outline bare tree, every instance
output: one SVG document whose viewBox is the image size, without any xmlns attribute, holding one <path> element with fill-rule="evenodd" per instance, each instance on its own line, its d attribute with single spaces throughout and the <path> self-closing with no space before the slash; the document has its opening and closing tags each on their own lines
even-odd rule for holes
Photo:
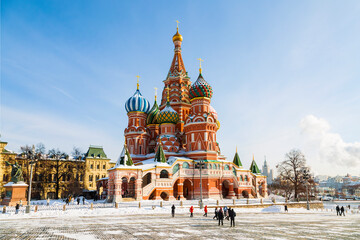
<svg viewBox="0 0 360 240">
<path fill-rule="evenodd" d="M 42 143 L 38 143 L 36 146 L 35 152 L 38 154 L 41 154 L 39 155 L 44 156 L 46 152 L 46 149 L 44 144 Z"/>
<path fill-rule="evenodd" d="M 302 186 L 304 183 L 303 178 L 304 170 L 308 169 L 306 166 L 306 160 L 304 155 L 300 150 L 294 149 L 285 154 L 285 160 L 276 166 L 278 171 L 280 180 L 284 181 L 288 181 L 292 184 L 294 193 L 294 198 L 297 199 L 300 191 L 304 187 Z"/>
<path fill-rule="evenodd" d="M 67 179 L 69 174 L 72 172 L 71 165 L 68 165 L 66 161 L 65 161 L 68 156 L 65 152 L 63 152 L 58 149 L 50 149 L 48 153 L 49 158 L 51 158 L 54 163 L 53 167 L 55 171 L 54 175 L 53 180 L 55 183 L 55 196 L 57 200 L 59 196 L 59 191 L 61 187 L 61 183 L 62 179 Z"/>
<path fill-rule="evenodd" d="M 84 155 L 84 154 L 81 150 L 80 148 L 74 146 L 73 149 L 72 155 L 74 159 L 81 160 Z"/>
</svg>

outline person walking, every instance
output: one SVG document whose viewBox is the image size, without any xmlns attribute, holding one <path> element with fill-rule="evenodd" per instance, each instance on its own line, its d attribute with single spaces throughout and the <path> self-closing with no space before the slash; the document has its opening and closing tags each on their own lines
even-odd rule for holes
<svg viewBox="0 0 360 240">
<path fill-rule="evenodd" d="M 228 217 L 227 213 L 228 215 L 228 207 L 226 206 L 224 206 L 223 210 L 224 218 L 228 220 L 229 220 Z"/>
<path fill-rule="evenodd" d="M 50 198 L 47 198 L 47 206 L 51 205 L 50 204 Z"/>
<path fill-rule="evenodd" d="M 20 206 L 19 202 L 18 204 L 17 202 L 15 209 L 15 211 L 16 209 L 15 214 L 18 214 Z"/>
<path fill-rule="evenodd" d="M 285 212 L 288 212 L 288 208 L 286 204 L 284 207 Z"/>
<path fill-rule="evenodd" d="M 231 208 L 227 211 L 229 211 L 229 215 L 231 224 L 231 227 L 235 227 L 235 220 L 236 214 L 233 208 L 231 210 Z"/>
<path fill-rule="evenodd" d="M 22 203 L 22 199 L 20 199 L 19 203 L 20 201 L 20 206 L 24 205 Z"/>
<path fill-rule="evenodd" d="M 215 214 L 213 218 L 214 219 L 218 220 L 218 210 L 216 206 L 215 210 L 214 214 L 215 212 Z"/>
<path fill-rule="evenodd" d="M 81 204 L 80 203 L 80 197 L 77 197 L 77 205 Z"/>
<path fill-rule="evenodd" d="M 84 195 L 82 199 L 83 205 L 85 205 L 85 199 Z"/>
<path fill-rule="evenodd" d="M 337 216 L 341 215 L 340 214 L 340 208 L 338 204 L 336 207 Z"/>
<path fill-rule="evenodd" d="M 192 205 L 190 208 L 190 217 L 194 217 L 193 216 L 194 207 Z"/>
<path fill-rule="evenodd" d="M 341 211 L 340 216 L 342 215 L 345 216 L 345 210 L 343 205 L 340 210 Z"/>
<path fill-rule="evenodd" d="M 175 215 L 175 208 L 176 208 L 174 204 L 173 204 L 171 208 L 171 213 L 173 218 Z"/>
<path fill-rule="evenodd" d="M 203 216 L 207 217 L 208 209 L 207 210 L 207 205 L 205 205 L 204 210 L 204 215 Z"/>
<path fill-rule="evenodd" d="M 222 226 L 223 224 L 224 214 L 222 208 L 220 208 L 218 212 L 218 219 L 219 223 L 218 224 L 220 227 L 220 222 Z"/>
</svg>

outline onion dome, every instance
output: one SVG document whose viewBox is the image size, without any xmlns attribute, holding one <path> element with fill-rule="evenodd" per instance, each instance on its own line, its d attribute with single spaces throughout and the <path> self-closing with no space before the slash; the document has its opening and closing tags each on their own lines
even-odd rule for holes
<svg viewBox="0 0 360 240">
<path fill-rule="evenodd" d="M 169 88 L 168 90 L 167 103 L 164 109 L 160 111 L 158 115 L 157 120 L 159 124 L 167 123 L 171 123 L 176 124 L 179 120 L 179 116 L 177 112 L 171 107 L 169 100 Z"/>
<path fill-rule="evenodd" d="M 153 105 L 151 109 L 148 114 L 146 123 L 149 124 L 158 124 L 157 117 L 158 119 L 159 110 L 159 106 L 157 104 L 156 97 Z"/>
<path fill-rule="evenodd" d="M 205 80 L 200 72 L 198 79 L 195 82 L 191 87 L 189 91 L 190 97 L 191 99 L 199 97 L 204 97 L 211 98 L 213 93 L 212 88 Z"/>
<path fill-rule="evenodd" d="M 214 117 L 216 121 L 218 119 L 218 115 L 215 109 L 210 105 L 209 107 L 209 111 Z"/>
<path fill-rule="evenodd" d="M 125 106 L 127 112 L 131 112 L 135 111 L 147 113 L 148 112 L 150 108 L 150 104 L 148 100 L 143 97 L 139 90 L 139 84 L 137 84 L 137 89 L 133 96 L 131 97 L 126 101 Z"/>
<path fill-rule="evenodd" d="M 181 41 L 182 43 L 183 39 L 183 38 L 181 34 L 179 34 L 178 29 L 177 27 L 177 32 L 176 33 L 173 37 L 172 39 L 174 43 L 176 41 Z"/>
</svg>

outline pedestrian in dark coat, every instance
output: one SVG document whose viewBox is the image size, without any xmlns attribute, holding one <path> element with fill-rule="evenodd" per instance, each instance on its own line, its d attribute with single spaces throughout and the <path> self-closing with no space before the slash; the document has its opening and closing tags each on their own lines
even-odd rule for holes
<svg viewBox="0 0 360 240">
<path fill-rule="evenodd" d="M 222 208 L 220 208 L 218 212 L 218 218 L 219 224 L 218 224 L 220 227 L 220 222 L 222 226 L 223 224 L 224 214 Z"/>
<path fill-rule="evenodd" d="M 80 198 L 78 196 L 77 201 L 77 205 L 81 204 L 80 203 Z"/>
<path fill-rule="evenodd" d="M 218 220 L 218 210 L 216 206 L 215 210 L 214 214 L 215 212 L 215 214 L 213 218 L 214 219 Z"/>
<path fill-rule="evenodd" d="M 343 205 L 340 210 L 341 211 L 340 216 L 342 215 L 345 216 L 345 210 Z"/>
<path fill-rule="evenodd" d="M 18 214 L 20 206 L 20 205 L 21 204 L 17 203 L 15 208 L 16 210 L 15 214 Z"/>
<path fill-rule="evenodd" d="M 336 207 L 337 216 L 339 216 L 340 212 L 340 208 L 338 204 Z"/>
<path fill-rule="evenodd" d="M 231 208 L 227 211 L 229 211 L 229 215 L 231 223 L 231 227 L 235 227 L 235 220 L 236 214 L 233 208 L 232 210 Z"/>
<path fill-rule="evenodd" d="M 172 217 L 176 216 L 175 215 L 175 208 L 176 208 L 174 204 L 173 204 L 171 208 Z"/>
<path fill-rule="evenodd" d="M 208 209 L 207 210 L 207 205 L 205 205 L 204 210 L 204 215 L 203 216 L 207 217 Z"/>
<path fill-rule="evenodd" d="M 287 211 L 288 213 L 288 208 L 286 204 L 284 207 L 286 213 Z"/>
<path fill-rule="evenodd" d="M 190 217 L 194 217 L 193 216 L 194 207 L 192 205 L 190 208 Z"/>
<path fill-rule="evenodd" d="M 85 205 L 85 197 L 83 195 L 82 202 L 83 200 L 83 205 Z"/>
</svg>

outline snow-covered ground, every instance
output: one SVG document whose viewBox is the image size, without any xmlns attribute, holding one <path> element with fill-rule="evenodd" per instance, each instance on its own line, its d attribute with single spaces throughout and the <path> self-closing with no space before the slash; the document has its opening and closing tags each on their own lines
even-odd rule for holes
<svg viewBox="0 0 360 240">
<path fill-rule="evenodd" d="M 163 208 L 153 202 L 155 209 L 151 205 L 140 208 L 133 206 L 129 202 L 127 207 L 114 208 L 74 209 L 63 211 L 40 211 L 36 213 L 5 214 L 0 214 L 0 239 L 84 239 L 88 240 L 95 239 L 240 239 L 360 239 L 360 214 L 348 212 L 345 217 L 338 217 L 335 212 L 328 210 L 310 210 L 289 208 L 289 213 L 284 213 L 283 208 L 278 206 L 266 209 L 260 208 L 236 208 L 236 228 L 230 228 L 230 224 L 226 219 L 223 226 L 218 226 L 217 221 L 212 219 L 214 209 L 210 208 L 208 217 L 203 217 L 203 211 L 196 207 L 194 217 L 190 219 L 188 204 L 181 208 L 177 202 L 175 219 L 170 216 L 170 204 L 164 204 Z"/>
</svg>

